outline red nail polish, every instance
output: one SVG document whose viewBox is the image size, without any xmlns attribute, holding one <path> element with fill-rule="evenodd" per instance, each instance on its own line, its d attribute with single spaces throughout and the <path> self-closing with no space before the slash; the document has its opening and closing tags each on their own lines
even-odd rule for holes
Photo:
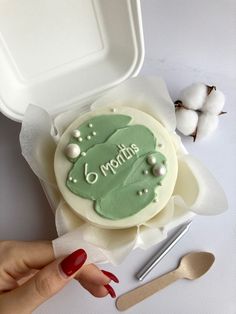
<svg viewBox="0 0 236 314">
<path fill-rule="evenodd" d="M 101 270 L 106 276 L 112 280 L 117 283 L 119 283 L 119 279 L 112 273 L 108 271 L 102 270 Z"/>
<path fill-rule="evenodd" d="M 107 290 L 111 297 L 114 298 L 116 297 L 116 294 L 113 288 L 108 284 L 103 286 L 107 289 Z"/>
<path fill-rule="evenodd" d="M 64 274 L 65 272 L 66 276 L 70 276 L 74 274 L 76 271 L 80 269 L 86 260 L 87 259 L 87 255 L 85 251 L 82 249 L 78 249 L 64 259 L 60 264 L 60 266 Z"/>
</svg>

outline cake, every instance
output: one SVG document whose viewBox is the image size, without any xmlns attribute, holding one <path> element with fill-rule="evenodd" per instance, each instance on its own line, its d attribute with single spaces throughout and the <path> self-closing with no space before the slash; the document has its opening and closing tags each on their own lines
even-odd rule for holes
<svg viewBox="0 0 236 314">
<path fill-rule="evenodd" d="M 178 167 L 176 152 L 167 130 L 154 118 L 145 112 L 129 107 L 107 107 L 88 112 L 78 117 L 65 131 L 62 135 L 56 149 L 54 161 L 54 169 L 58 187 L 65 201 L 77 215 L 95 225 L 103 228 L 118 229 L 136 226 L 149 220 L 164 208 L 172 195 L 177 177 Z"/>
</svg>

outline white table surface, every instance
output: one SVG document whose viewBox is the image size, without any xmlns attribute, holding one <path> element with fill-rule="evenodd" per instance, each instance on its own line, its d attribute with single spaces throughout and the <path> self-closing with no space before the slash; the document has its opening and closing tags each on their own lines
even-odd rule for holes
<svg viewBox="0 0 236 314">
<path fill-rule="evenodd" d="M 172 97 L 176 99 L 181 88 L 196 81 L 202 81 L 208 84 L 214 84 L 226 94 L 227 100 L 225 110 L 229 113 L 221 117 L 219 127 L 212 137 L 198 143 L 192 143 L 190 139 L 183 139 L 188 151 L 202 160 L 222 184 L 228 196 L 229 210 L 223 215 L 211 217 L 197 217 L 188 234 L 165 258 L 147 279 L 156 277 L 174 268 L 182 255 L 190 251 L 204 250 L 213 252 L 216 257 L 215 263 L 207 275 L 193 282 L 183 280 L 176 283 L 127 311 L 127 313 L 150 314 L 236 314 L 236 195 L 235 191 L 236 169 L 236 50 L 236 2 L 232 0 L 201 0 L 197 1 L 181 0 L 149 0 L 142 2 L 143 21 L 146 49 L 146 57 L 141 73 L 161 76 L 165 79 Z M 54 218 L 38 180 L 31 171 L 21 155 L 18 139 L 20 125 L 11 121 L 0 114 L 0 239 L 17 239 L 22 240 L 53 239 L 56 235 L 54 224 Z M 36 314 L 73 314 L 77 313 L 88 314 L 118 313 L 113 300 L 109 296 L 100 300 L 91 296 L 74 281 L 61 292 L 36 310 Z M 134 274 L 144 262 L 152 255 L 156 248 L 146 251 L 136 250 L 118 267 L 107 265 L 102 267 L 115 273 L 120 279 L 120 284 L 113 284 L 118 296 L 140 284 L 134 279 Z"/>
</svg>

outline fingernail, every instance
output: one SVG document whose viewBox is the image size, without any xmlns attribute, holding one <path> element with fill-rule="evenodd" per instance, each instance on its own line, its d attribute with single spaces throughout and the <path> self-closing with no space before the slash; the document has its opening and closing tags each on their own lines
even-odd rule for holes
<svg viewBox="0 0 236 314">
<path fill-rule="evenodd" d="M 117 283 L 119 283 L 119 279 L 112 273 L 108 271 L 104 270 L 101 271 L 109 278 L 113 281 Z"/>
<path fill-rule="evenodd" d="M 64 259 L 60 264 L 60 266 L 63 272 L 66 276 L 70 276 L 73 275 L 76 271 L 80 269 L 86 260 L 87 259 L 87 255 L 85 251 L 82 249 L 78 249 Z"/>
<path fill-rule="evenodd" d="M 107 289 L 107 290 L 111 297 L 114 298 L 116 297 L 116 294 L 113 288 L 108 284 L 103 286 Z"/>
</svg>

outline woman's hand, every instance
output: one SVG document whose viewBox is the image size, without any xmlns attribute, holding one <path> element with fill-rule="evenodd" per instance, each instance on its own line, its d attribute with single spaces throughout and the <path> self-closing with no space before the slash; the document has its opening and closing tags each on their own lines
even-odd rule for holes
<svg viewBox="0 0 236 314">
<path fill-rule="evenodd" d="M 81 285 L 93 295 L 97 297 L 104 297 L 109 293 L 112 297 L 116 296 L 114 290 L 109 284 L 110 281 L 119 282 L 117 278 L 112 273 L 99 270 L 94 264 L 84 265 L 87 257 L 86 252 L 82 249 L 77 250 L 70 255 L 64 258 L 55 259 L 51 243 L 46 241 L 34 242 L 0 241 L 0 313 L 5 314 L 26 314 L 30 313 L 37 307 L 59 291 L 73 278 L 79 281 Z"/>
</svg>

